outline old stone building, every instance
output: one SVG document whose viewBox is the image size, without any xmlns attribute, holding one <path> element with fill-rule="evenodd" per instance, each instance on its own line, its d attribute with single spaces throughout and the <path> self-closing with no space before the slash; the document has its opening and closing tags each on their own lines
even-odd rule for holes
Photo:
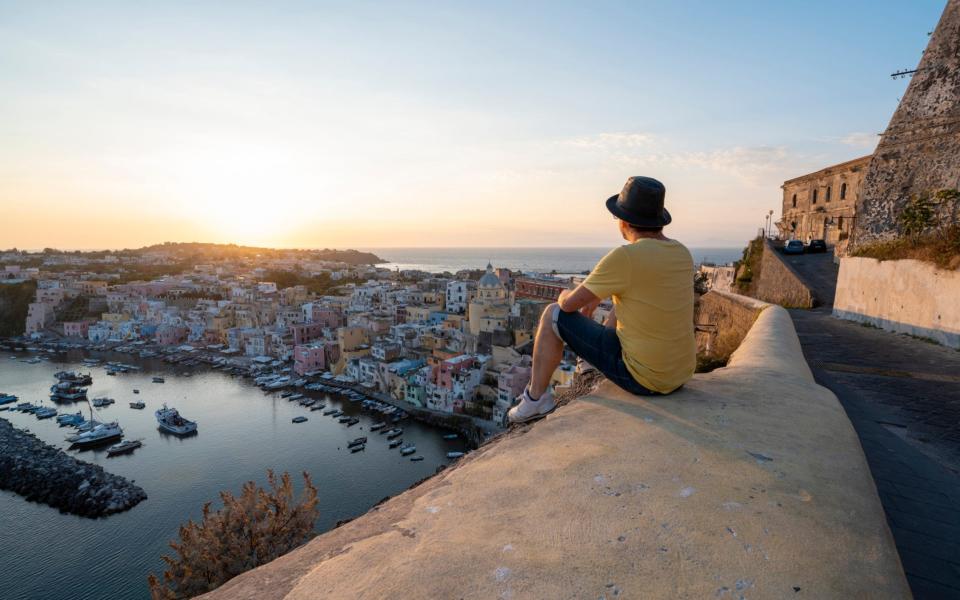
<svg viewBox="0 0 960 600">
<path fill-rule="evenodd" d="M 960 188 L 960 0 L 949 0 L 912 79 L 876 149 L 869 165 L 857 208 L 858 218 L 851 243 L 857 246 L 895 237 L 900 233 L 899 220 L 900 214 L 914 196 L 932 194 L 940 190 Z M 956 222 L 960 214 L 960 203 L 953 199 L 939 202 L 935 207 L 938 223 Z"/>
<path fill-rule="evenodd" d="M 872 157 L 870 155 L 824 168 L 818 171 L 788 180 L 781 186 L 783 191 L 782 218 L 777 224 L 781 239 L 798 239 L 806 242 L 813 239 L 824 239 L 831 246 L 848 238 L 855 222 L 857 202 L 868 165 Z"/>
</svg>

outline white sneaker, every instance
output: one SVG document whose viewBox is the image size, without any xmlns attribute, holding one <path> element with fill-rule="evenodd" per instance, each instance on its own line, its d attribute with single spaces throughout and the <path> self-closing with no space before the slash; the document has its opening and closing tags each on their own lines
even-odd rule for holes
<svg viewBox="0 0 960 600">
<path fill-rule="evenodd" d="M 538 400 L 534 401 L 529 394 L 528 389 L 524 389 L 524 392 L 518 397 L 519 403 L 508 411 L 508 419 L 510 423 L 523 423 L 544 417 L 555 409 L 557 405 L 550 390 L 545 391 Z"/>
</svg>

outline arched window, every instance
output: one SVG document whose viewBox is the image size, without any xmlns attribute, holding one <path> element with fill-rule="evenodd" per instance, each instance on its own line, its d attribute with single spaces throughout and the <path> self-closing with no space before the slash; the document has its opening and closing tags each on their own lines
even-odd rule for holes
<svg viewBox="0 0 960 600">
<path fill-rule="evenodd" d="M 847 185 L 846 183 L 842 183 L 840 193 L 840 198 L 841 200 L 845 199 L 846 195 Z"/>
<path fill-rule="evenodd" d="M 797 198 L 796 194 L 793 194 L 792 199 L 792 207 L 795 208 L 796 208 L 797 204 Z"/>
<path fill-rule="evenodd" d="M 826 190 L 825 198 L 825 202 L 830 202 L 831 198 L 831 188 L 829 185 Z"/>
<path fill-rule="evenodd" d="M 812 194 L 812 204 L 816 204 L 817 203 L 818 193 L 818 189 L 814 188 Z"/>
</svg>

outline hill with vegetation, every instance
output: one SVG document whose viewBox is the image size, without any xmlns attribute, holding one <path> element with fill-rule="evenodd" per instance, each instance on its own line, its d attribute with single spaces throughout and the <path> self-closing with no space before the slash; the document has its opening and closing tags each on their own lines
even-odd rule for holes
<svg viewBox="0 0 960 600">
<path fill-rule="evenodd" d="M 0 285 L 0 337 L 17 336 L 24 333 L 24 325 L 27 315 L 28 307 L 34 298 L 37 285 L 35 281 L 26 281 L 21 283 Z"/>
</svg>

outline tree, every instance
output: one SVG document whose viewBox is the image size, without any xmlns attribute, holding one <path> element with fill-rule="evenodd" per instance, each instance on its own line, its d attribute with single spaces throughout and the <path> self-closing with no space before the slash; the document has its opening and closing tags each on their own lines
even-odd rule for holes
<svg viewBox="0 0 960 600">
<path fill-rule="evenodd" d="M 272 470 L 268 472 L 268 489 L 261 488 L 251 481 L 244 484 L 239 498 L 226 491 L 219 493 L 224 507 L 216 512 L 211 511 L 209 502 L 204 505 L 202 520 L 198 523 L 190 521 L 179 528 L 180 540 L 169 543 L 176 556 L 162 556 L 168 567 L 161 579 L 152 573 L 148 578 L 152 600 L 171 600 L 191 597 L 211 591 L 237 575 L 271 561 L 303 544 L 313 536 L 314 523 L 318 515 L 316 490 L 307 472 L 303 473 L 305 487 L 299 498 L 295 500 L 290 475 L 286 472 L 278 479 Z"/>
<path fill-rule="evenodd" d="M 902 233 L 916 243 L 922 234 L 933 224 L 934 212 L 928 194 L 921 194 L 912 197 L 909 204 L 903 209 L 898 217 L 899 223 Z"/>
</svg>

